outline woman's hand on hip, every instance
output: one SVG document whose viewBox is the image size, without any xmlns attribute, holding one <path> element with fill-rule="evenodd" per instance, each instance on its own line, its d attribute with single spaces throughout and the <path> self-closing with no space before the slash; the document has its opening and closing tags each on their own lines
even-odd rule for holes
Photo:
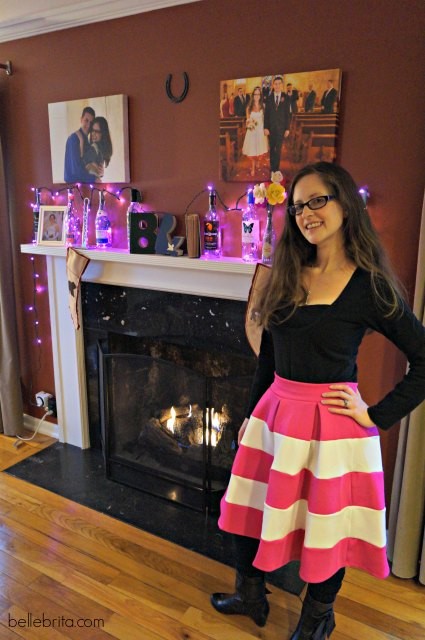
<svg viewBox="0 0 425 640">
<path fill-rule="evenodd" d="M 375 426 L 370 418 L 367 410 L 368 406 L 362 398 L 358 390 L 354 391 L 349 385 L 343 384 L 332 384 L 328 387 L 331 391 L 322 393 L 323 398 L 321 403 L 328 406 L 329 412 L 336 414 L 348 416 L 352 418 L 363 427 L 368 428 Z"/>
</svg>

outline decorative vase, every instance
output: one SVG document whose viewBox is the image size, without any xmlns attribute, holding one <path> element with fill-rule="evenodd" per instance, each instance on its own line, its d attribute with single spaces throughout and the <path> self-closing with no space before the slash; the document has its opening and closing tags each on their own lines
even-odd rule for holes
<svg viewBox="0 0 425 640">
<path fill-rule="evenodd" d="M 262 262 L 267 265 L 271 265 L 273 261 L 273 257 L 275 245 L 275 232 L 273 226 L 273 222 L 272 218 L 274 206 L 267 204 L 267 219 L 266 228 L 263 236 L 262 245 Z"/>
</svg>

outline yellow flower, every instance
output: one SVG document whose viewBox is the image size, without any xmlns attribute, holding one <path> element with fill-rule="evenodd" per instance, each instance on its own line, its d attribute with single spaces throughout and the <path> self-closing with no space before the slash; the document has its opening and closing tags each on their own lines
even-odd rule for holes
<svg viewBox="0 0 425 640">
<path fill-rule="evenodd" d="M 283 186 L 278 183 L 272 182 L 267 188 L 266 192 L 266 196 L 269 204 L 273 206 L 274 205 L 283 203 L 286 197 L 286 192 Z"/>
</svg>

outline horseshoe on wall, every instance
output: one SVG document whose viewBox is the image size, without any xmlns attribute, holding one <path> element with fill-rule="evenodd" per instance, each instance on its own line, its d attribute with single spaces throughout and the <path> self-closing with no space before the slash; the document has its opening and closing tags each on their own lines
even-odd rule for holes
<svg viewBox="0 0 425 640">
<path fill-rule="evenodd" d="M 187 73 L 183 71 L 184 84 L 184 88 L 180 96 L 174 96 L 171 90 L 172 74 L 168 74 L 166 81 L 166 92 L 169 99 L 175 103 L 179 103 L 183 101 L 186 97 L 189 89 L 189 78 Z"/>
</svg>

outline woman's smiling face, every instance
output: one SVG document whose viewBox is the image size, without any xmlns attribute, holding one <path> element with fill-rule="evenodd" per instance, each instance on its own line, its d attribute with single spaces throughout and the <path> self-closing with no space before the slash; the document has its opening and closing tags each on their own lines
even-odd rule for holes
<svg viewBox="0 0 425 640">
<path fill-rule="evenodd" d="M 94 142 L 98 142 L 100 141 L 102 136 L 100 126 L 98 123 L 94 123 L 92 128 L 91 131 L 91 141 Z"/>
<path fill-rule="evenodd" d="M 302 213 L 296 216 L 297 225 L 304 237 L 312 244 L 319 245 L 325 242 L 335 242 L 339 244 L 343 241 L 343 228 L 344 213 L 342 207 L 336 199 L 332 199 L 326 203 L 324 207 L 312 211 L 308 206 L 304 206 Z M 305 203 L 318 196 L 333 195 L 331 190 L 319 176 L 315 174 L 310 174 L 300 179 L 295 186 L 293 196 L 293 204 Z"/>
</svg>

